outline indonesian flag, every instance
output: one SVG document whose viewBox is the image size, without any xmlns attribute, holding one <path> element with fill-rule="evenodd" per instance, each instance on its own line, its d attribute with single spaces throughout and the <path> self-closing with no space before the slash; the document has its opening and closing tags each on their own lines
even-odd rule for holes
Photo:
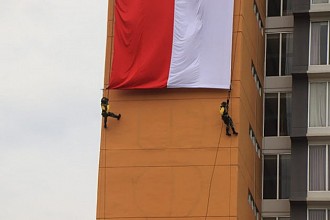
<svg viewBox="0 0 330 220">
<path fill-rule="evenodd" d="M 231 77 L 231 60 L 232 40 L 233 10 L 234 0 L 115 0 L 114 53 L 109 88 L 114 89 L 136 89 L 159 88 L 216 88 L 229 89 Z"/>
</svg>

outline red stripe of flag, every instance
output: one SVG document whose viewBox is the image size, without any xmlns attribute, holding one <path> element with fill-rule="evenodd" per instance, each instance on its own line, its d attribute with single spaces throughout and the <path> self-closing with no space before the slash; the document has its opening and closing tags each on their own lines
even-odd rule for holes
<svg viewBox="0 0 330 220">
<path fill-rule="evenodd" d="M 110 77 L 110 83 L 109 88 L 166 88 L 168 77 L 170 67 L 173 38 L 174 12 L 174 0 L 115 0 L 115 20 L 114 55 L 112 69 L 112 75 L 116 77 Z"/>
</svg>

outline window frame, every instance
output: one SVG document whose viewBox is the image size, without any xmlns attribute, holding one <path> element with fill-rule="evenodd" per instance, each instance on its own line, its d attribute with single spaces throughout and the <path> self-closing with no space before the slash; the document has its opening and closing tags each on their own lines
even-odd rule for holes
<svg viewBox="0 0 330 220">
<path fill-rule="evenodd" d="M 256 85 L 256 87 L 260 97 L 262 96 L 262 92 L 263 88 L 260 80 L 255 66 L 252 60 L 251 63 L 251 73 L 253 78 Z"/>
<path fill-rule="evenodd" d="M 257 4 L 255 0 L 254 0 L 253 5 L 253 11 L 256 17 L 258 27 L 260 31 L 262 36 L 264 35 L 264 24 L 261 18 L 260 12 Z"/>
<path fill-rule="evenodd" d="M 283 75 L 282 72 L 282 58 L 283 38 L 283 34 L 292 34 L 292 42 L 290 43 L 293 43 L 293 31 L 280 31 L 278 32 L 268 32 L 266 33 L 265 42 L 265 62 L 264 60 L 265 68 L 264 67 L 265 71 L 264 70 L 265 77 L 278 77 L 291 76 L 292 73 L 286 75 L 285 72 Z M 268 35 L 275 35 L 273 34 L 278 34 L 280 35 L 279 40 L 279 44 L 278 46 L 279 50 L 278 59 L 279 63 L 278 70 L 278 75 L 274 76 L 267 76 L 267 57 Z"/>
<path fill-rule="evenodd" d="M 263 136 L 266 137 L 290 137 L 291 131 L 291 130 L 288 131 L 288 135 L 280 135 L 280 131 L 281 115 L 281 94 L 291 94 L 291 102 L 292 100 L 292 92 L 290 91 L 279 91 L 277 92 L 266 92 L 264 96 L 264 121 L 263 125 L 264 127 L 263 132 Z M 265 121 L 266 117 L 265 113 L 266 107 L 265 109 L 266 102 L 266 98 L 267 94 L 277 94 L 277 134 L 273 136 L 266 136 L 265 133 L 265 128 L 266 126 Z M 291 113 L 292 111 L 292 105 L 291 107 Z M 290 123 L 291 125 L 291 120 Z M 288 118 L 287 119 L 288 121 Z"/>
<path fill-rule="evenodd" d="M 260 212 L 254 199 L 252 194 L 250 190 L 248 188 L 248 203 L 251 208 L 252 211 L 257 220 L 259 220 Z"/>
<path fill-rule="evenodd" d="M 325 129 L 330 128 L 329 115 L 329 97 L 329 92 L 330 80 L 314 80 L 310 79 L 308 83 L 308 114 L 307 121 L 308 129 Z M 325 120 L 325 124 L 326 126 L 321 127 L 323 126 L 314 127 L 310 126 L 310 120 L 311 102 L 311 83 L 325 83 L 327 84 L 326 89 L 326 101 Z"/>
<path fill-rule="evenodd" d="M 325 219 L 323 220 L 330 220 L 329 218 L 330 218 L 329 214 L 328 214 L 330 210 L 329 208 L 307 208 L 307 220 L 310 220 L 309 215 L 310 210 L 325 210 Z"/>
<path fill-rule="evenodd" d="M 309 67 L 326 66 L 330 66 L 330 49 L 329 45 L 330 41 L 329 38 L 330 30 L 330 26 L 329 24 L 330 20 L 322 19 L 324 20 L 312 20 L 310 21 L 309 34 L 309 46 L 308 61 L 308 65 Z M 311 40 L 312 34 L 312 23 L 320 23 L 322 22 L 327 22 L 327 28 L 328 32 L 327 33 L 327 63 L 325 64 L 311 64 L 311 54 L 312 38 Z"/>
<path fill-rule="evenodd" d="M 280 0 L 281 4 L 280 5 L 280 15 L 278 16 L 273 16 L 269 17 L 268 14 L 268 8 L 269 0 L 267 0 L 266 3 L 266 17 L 272 18 L 273 17 L 279 17 L 288 16 L 292 16 L 293 12 L 291 10 L 291 14 L 287 15 L 283 15 L 283 0 Z M 292 5 L 292 0 L 290 0 L 291 2 Z"/>
<path fill-rule="evenodd" d="M 259 144 L 255 135 L 255 134 L 254 130 L 253 130 L 251 125 L 249 125 L 249 136 L 253 146 L 255 147 L 255 151 L 259 159 L 261 158 L 261 148 Z"/>
<path fill-rule="evenodd" d="M 290 198 L 283 198 L 285 199 L 279 198 L 280 196 L 280 156 L 283 155 L 290 155 L 290 163 L 291 161 L 291 153 L 282 153 L 274 154 L 268 153 L 263 155 L 262 166 L 262 199 L 265 200 L 287 200 Z M 276 156 L 276 192 L 276 198 L 274 199 L 265 199 L 264 196 L 264 180 L 265 174 L 264 172 L 265 156 L 268 156 L 266 155 L 272 156 Z M 291 176 L 291 172 L 290 170 L 290 174 Z M 291 163 L 290 166 L 291 168 Z"/>
<path fill-rule="evenodd" d="M 291 219 L 291 216 L 277 216 L 279 217 L 271 216 L 266 216 L 268 217 L 263 217 L 262 220 L 265 220 L 265 218 L 275 218 L 275 220 L 279 220 L 280 218 L 284 218 Z"/>
<path fill-rule="evenodd" d="M 330 187 L 329 175 L 329 144 L 325 143 L 314 143 L 316 144 L 311 143 L 309 144 L 308 145 L 307 164 L 307 192 L 310 193 L 326 192 L 330 192 L 329 185 Z M 325 161 L 325 174 L 326 172 L 325 181 L 325 190 L 317 190 L 319 191 L 314 190 L 310 190 L 310 150 L 311 146 L 324 146 L 326 147 L 326 151 L 325 156 L 326 156 Z"/>
<path fill-rule="evenodd" d="M 330 3 L 329 0 L 326 0 L 329 2 L 323 3 L 313 3 L 313 0 L 311 0 L 310 3 L 312 5 L 316 5 L 329 4 Z"/>
</svg>

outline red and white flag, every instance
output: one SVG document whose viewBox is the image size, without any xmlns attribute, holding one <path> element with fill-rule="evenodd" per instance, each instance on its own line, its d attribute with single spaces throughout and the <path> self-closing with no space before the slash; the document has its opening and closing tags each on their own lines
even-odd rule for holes
<svg viewBox="0 0 330 220">
<path fill-rule="evenodd" d="M 114 53 L 109 88 L 114 89 L 136 89 L 159 88 L 217 88 L 226 89 L 230 88 L 231 71 L 232 32 L 233 20 L 233 10 L 234 0 L 115 0 Z"/>
</svg>

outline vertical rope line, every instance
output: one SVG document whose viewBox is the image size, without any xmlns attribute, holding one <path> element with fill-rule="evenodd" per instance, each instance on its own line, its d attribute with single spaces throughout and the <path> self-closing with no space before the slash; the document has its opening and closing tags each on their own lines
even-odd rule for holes
<svg viewBox="0 0 330 220">
<path fill-rule="evenodd" d="M 219 137 L 217 149 L 214 163 L 211 177 L 209 187 L 208 197 L 206 213 L 205 218 L 205 220 L 207 219 L 209 207 L 211 190 L 214 176 L 216 165 L 218 154 L 220 146 L 220 142 L 222 134 L 223 124 L 222 122 L 222 124 Z M 238 23 L 236 35 L 234 42 L 234 48 L 233 52 L 234 54 L 232 62 L 231 75 L 233 75 L 235 66 L 236 55 L 237 45 L 238 35 L 239 31 L 241 14 L 239 12 L 238 19 Z M 231 98 L 230 94 L 231 88 L 231 84 L 228 96 L 229 100 Z M 231 185 L 231 166 L 230 167 L 230 187 Z M 229 203 L 229 210 L 230 208 L 230 198 L 228 199 Z M 239 6 L 239 11 L 241 8 L 241 3 Z M 231 147 L 230 149 L 230 159 L 231 157 Z M 232 141 L 229 142 L 232 143 Z M 229 163 L 231 164 L 231 162 Z"/>
<path fill-rule="evenodd" d="M 232 77 L 234 72 L 236 57 L 237 44 L 239 31 L 241 19 L 241 12 L 240 14 L 241 7 L 241 3 L 240 1 L 239 10 L 238 19 L 238 23 L 237 27 L 236 36 L 234 42 L 234 48 L 233 53 L 234 53 L 232 65 L 231 72 L 231 76 L 232 74 L 231 79 Z M 230 92 L 231 90 L 231 85 L 230 87 Z M 235 2 L 237 2 L 236 0 Z"/>
<path fill-rule="evenodd" d="M 105 214 L 106 212 L 106 196 L 107 188 L 106 184 L 107 176 L 107 166 L 106 168 L 107 160 L 107 142 L 106 131 L 102 126 L 102 131 L 104 138 L 104 150 L 103 148 L 104 156 L 104 195 L 103 201 L 104 199 L 103 206 L 103 217 L 106 218 Z M 112 3 L 112 11 L 113 9 L 112 18 L 111 38 L 110 47 L 110 54 L 109 59 L 110 57 L 109 68 L 109 72 L 104 74 L 109 74 L 109 76 L 110 78 L 110 74 L 112 65 L 113 42 L 114 38 L 113 34 L 114 32 L 114 24 L 115 4 L 115 0 L 113 0 Z M 107 86 L 105 87 L 104 85 L 105 90 L 103 90 L 104 95 L 107 97 L 109 97 L 110 91 L 108 88 L 108 86 L 109 82 L 106 83 Z M 108 3 L 109 5 L 111 0 L 109 0 Z M 109 19 L 107 22 L 107 27 L 108 25 Z"/>
<path fill-rule="evenodd" d="M 107 161 L 107 138 L 106 131 L 107 131 L 102 125 L 102 131 L 104 138 L 104 145 L 103 143 L 104 148 L 103 151 L 101 148 L 101 150 L 104 154 L 104 208 L 104 219 L 106 216 L 105 217 L 106 210 L 106 194 L 107 188 L 106 184 L 107 176 L 107 165 L 106 167 Z M 106 97 L 109 97 L 110 90 L 106 90 Z M 104 121 L 103 122 L 104 124 Z"/>
<path fill-rule="evenodd" d="M 115 13 L 116 13 L 115 11 L 116 7 L 115 9 L 116 3 L 115 5 L 116 0 L 112 0 L 113 4 L 112 9 L 113 7 L 112 20 L 111 36 L 110 49 L 110 53 L 109 60 L 110 58 L 109 67 L 109 72 L 105 74 L 108 74 L 107 90 L 109 91 L 108 86 L 109 86 L 110 75 L 112 67 L 113 61 L 113 52 L 114 36 L 115 19 Z M 108 98 L 109 96 L 109 92 L 108 93 Z"/>
<path fill-rule="evenodd" d="M 234 54 L 232 62 L 231 75 L 231 80 L 233 77 L 234 71 L 236 58 L 237 54 L 237 44 L 239 31 L 241 20 L 241 12 L 240 14 L 241 7 L 241 3 L 240 1 L 239 10 L 238 19 L 238 23 L 237 27 L 236 36 L 234 42 L 234 47 L 233 54 Z M 231 99 L 231 95 L 232 83 L 230 83 L 230 88 L 228 92 L 228 97 L 229 101 Z M 228 107 L 228 112 L 229 110 L 229 105 Z M 237 2 L 236 0 L 235 2 Z"/>
<path fill-rule="evenodd" d="M 235 65 L 236 56 L 237 42 L 239 30 L 240 27 L 241 17 L 242 16 L 240 12 L 239 11 L 238 20 L 237 33 L 235 39 L 234 55 L 233 60 L 233 65 L 232 72 L 233 72 Z M 241 3 L 239 6 L 239 10 L 241 10 Z"/>
<path fill-rule="evenodd" d="M 115 19 L 115 1 L 117 0 L 113 0 L 113 13 L 112 22 L 111 37 L 110 54 L 110 55 L 109 72 L 107 73 L 109 77 L 108 80 L 108 87 L 109 85 L 110 75 L 112 67 L 113 61 L 113 49 L 114 39 L 114 35 Z"/>
<path fill-rule="evenodd" d="M 229 200 L 228 198 L 229 206 L 228 204 L 229 211 L 228 209 L 229 216 L 231 215 L 230 210 L 231 201 L 232 183 L 232 162 L 231 160 L 232 156 L 231 158 L 232 142 L 232 138 L 230 141 L 230 146 L 229 153 L 230 161 L 229 159 L 230 163 L 230 173 L 229 182 L 230 186 L 229 184 L 230 188 L 229 193 Z"/>
<path fill-rule="evenodd" d="M 238 46 L 237 46 L 239 31 L 241 20 L 242 15 L 241 14 L 241 2 L 240 0 L 239 8 L 238 19 L 238 23 L 237 28 L 236 35 L 234 43 L 234 54 L 232 66 L 231 73 L 232 77 L 233 77 L 235 65 L 236 58 L 237 54 L 237 50 Z M 229 153 L 230 159 L 230 167 L 229 165 L 230 171 L 229 183 L 230 188 L 228 202 L 229 211 L 228 209 L 229 216 L 231 215 L 230 210 L 231 200 L 232 178 L 232 157 L 231 153 L 232 149 L 232 138 L 230 141 L 230 149 Z M 231 99 L 231 92 L 232 86 L 230 85 L 229 95 L 229 99 Z M 228 107 L 229 109 L 229 106 Z"/>
<path fill-rule="evenodd" d="M 113 52 L 114 36 L 115 18 L 115 5 L 116 0 L 112 0 L 113 4 L 112 11 L 113 9 L 112 18 L 112 27 L 110 31 L 110 39 L 111 37 L 110 44 L 110 49 L 109 47 L 110 53 L 109 58 L 110 62 L 109 63 L 109 67 L 108 72 L 105 72 L 105 74 L 108 74 L 108 82 L 104 82 L 104 90 L 109 90 L 109 86 L 110 74 L 112 69 L 113 59 Z M 108 18 L 107 25 L 108 26 L 109 19 Z M 107 1 L 110 3 L 111 0 Z M 107 33 L 107 37 L 108 39 L 108 35 Z"/>
<path fill-rule="evenodd" d="M 222 134 L 223 126 L 223 122 L 220 130 L 220 132 L 218 142 L 215 158 L 213 166 L 213 168 L 210 181 L 209 185 L 209 189 L 208 196 L 206 212 L 205 216 L 205 220 L 206 220 L 206 219 L 208 215 L 209 206 L 210 200 L 211 189 L 212 187 L 213 179 L 215 171 L 217 159 L 220 146 L 220 142 Z"/>
</svg>

